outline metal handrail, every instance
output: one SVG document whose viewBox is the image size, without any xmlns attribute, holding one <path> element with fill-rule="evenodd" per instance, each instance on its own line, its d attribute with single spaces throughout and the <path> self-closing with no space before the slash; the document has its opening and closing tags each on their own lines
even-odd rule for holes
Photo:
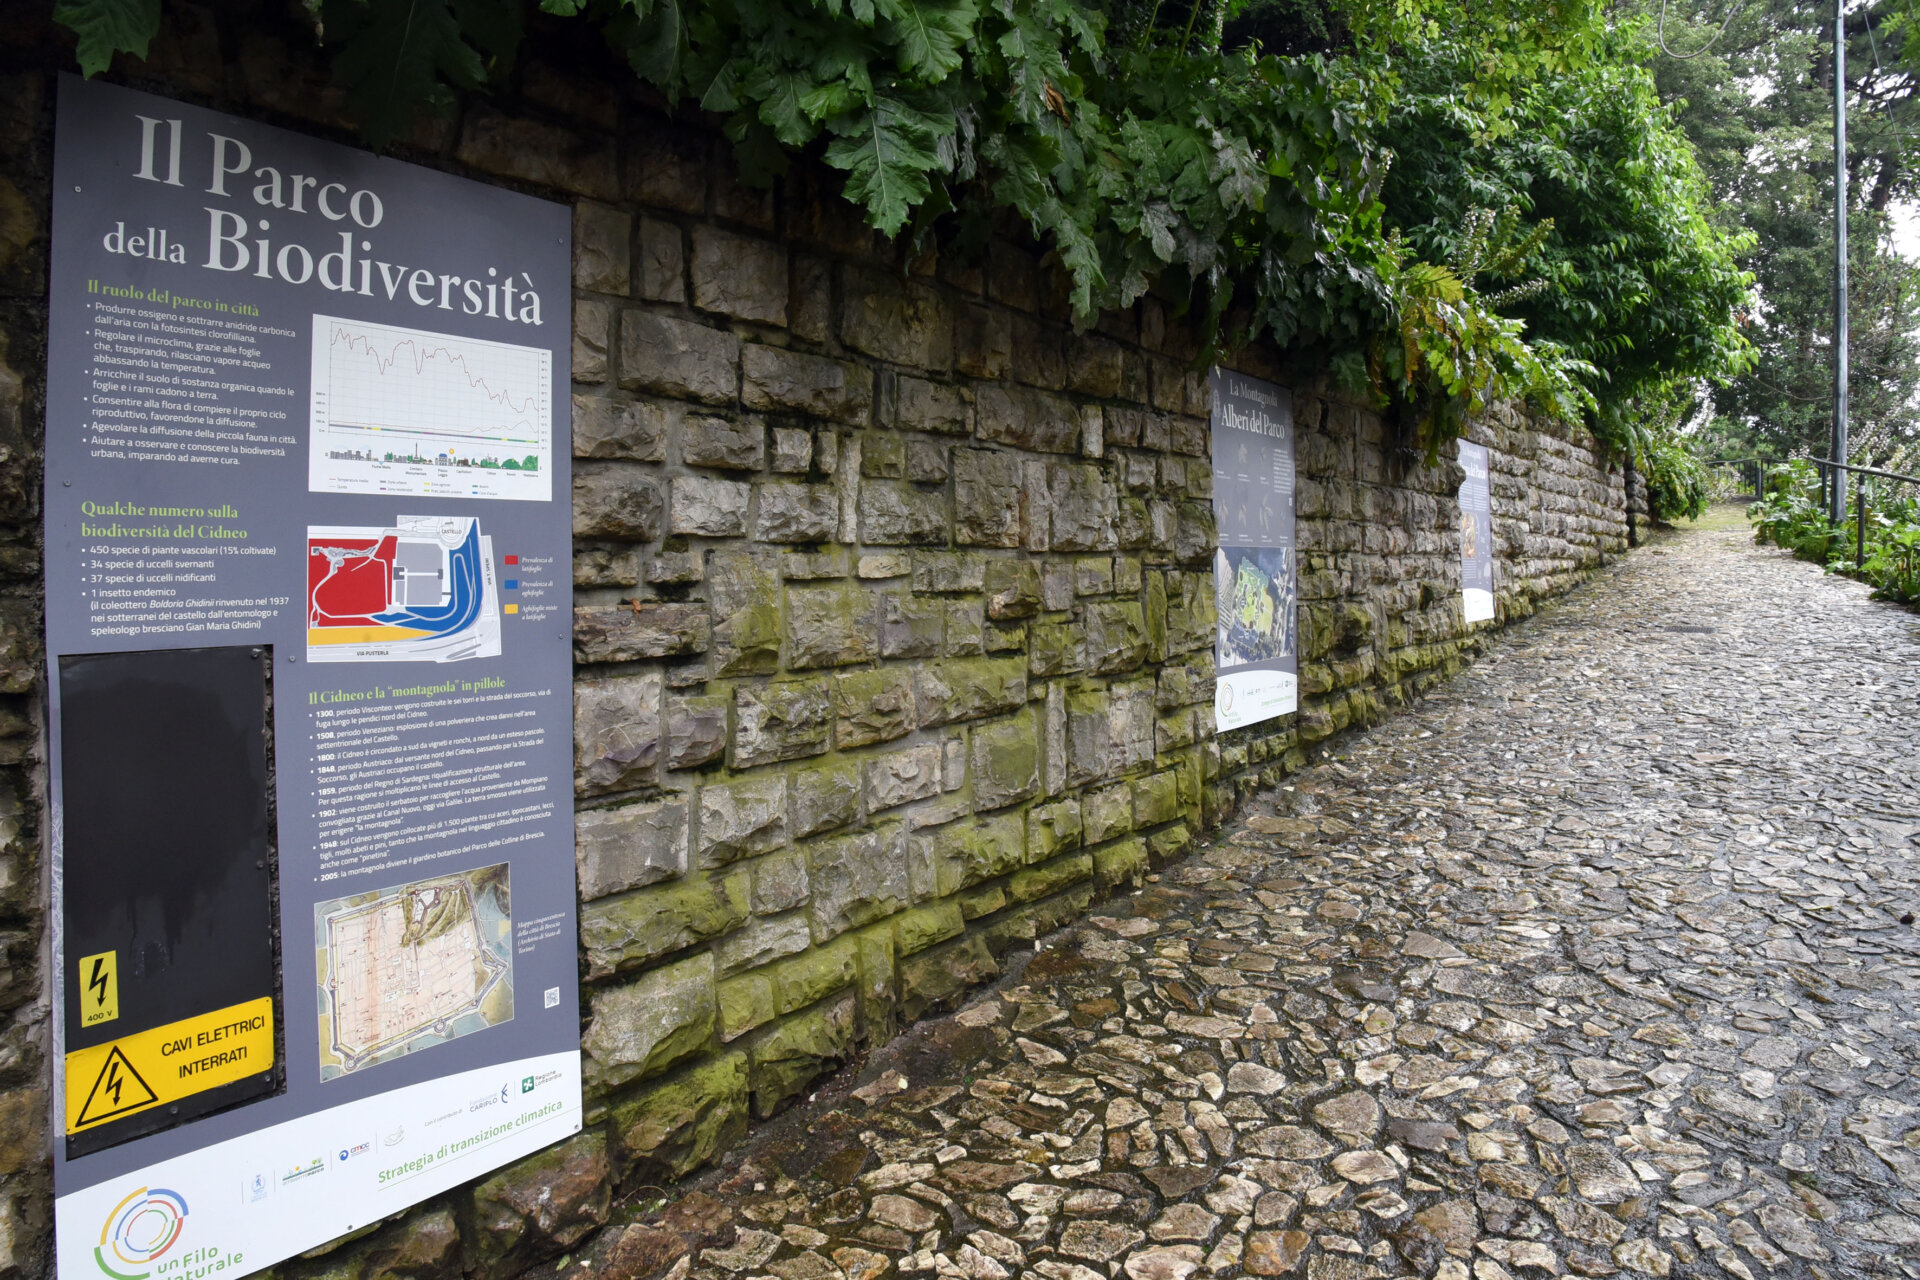
<svg viewBox="0 0 1920 1280">
<path fill-rule="evenodd" d="M 1856 466 L 1849 464 L 1836 462 L 1830 459 L 1814 458 L 1809 460 L 1824 466 L 1837 467 L 1842 470 L 1911 483 L 1920 484 L 1920 476 L 1913 476 L 1876 469 Z"/>
<path fill-rule="evenodd" d="M 1920 485 L 1920 476 L 1913 476 L 1871 468 L 1860 467 L 1826 458 L 1811 458 L 1807 459 L 1820 467 L 1823 492 L 1828 482 L 1829 468 L 1839 472 L 1853 472 L 1856 476 L 1855 506 L 1856 524 L 1856 554 L 1854 564 L 1858 566 L 1865 562 L 1865 537 L 1866 507 L 1864 486 L 1866 477 L 1870 476 Z M 1844 479 L 1836 475 L 1832 482 L 1843 495 Z M 1843 506 L 1843 502 L 1836 502 L 1834 506 Z"/>
<path fill-rule="evenodd" d="M 1702 465 L 1711 466 L 1735 466 L 1741 468 L 1740 478 L 1744 482 L 1751 478 L 1754 496 L 1758 498 L 1763 497 L 1763 481 L 1766 464 L 1764 459 L 1758 456 L 1708 460 Z"/>
</svg>

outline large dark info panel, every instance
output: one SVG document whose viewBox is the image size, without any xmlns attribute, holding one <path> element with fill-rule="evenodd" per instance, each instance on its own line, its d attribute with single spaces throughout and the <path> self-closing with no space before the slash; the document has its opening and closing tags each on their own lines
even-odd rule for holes
<svg viewBox="0 0 1920 1280">
<path fill-rule="evenodd" d="M 59 660 L 63 805 L 65 954 L 79 964 L 65 985 L 64 1031 L 68 1053 L 265 998 L 277 1000 L 268 750 L 270 649 L 242 646 L 67 656 Z M 273 1067 L 162 1106 L 135 1107 L 160 1081 L 145 1082 L 130 1062 L 103 1069 L 97 1081 L 73 1081 L 69 1088 L 100 1084 L 94 1113 L 105 1117 L 67 1138 L 70 1159 L 272 1093 L 278 1073 Z M 103 1021 L 89 1011 L 105 1002 L 110 980 L 116 1015 Z"/>
</svg>

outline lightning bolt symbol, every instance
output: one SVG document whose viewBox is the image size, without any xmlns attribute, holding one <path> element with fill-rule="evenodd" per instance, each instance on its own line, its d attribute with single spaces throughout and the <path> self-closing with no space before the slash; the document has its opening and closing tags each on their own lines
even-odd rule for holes
<svg viewBox="0 0 1920 1280">
<path fill-rule="evenodd" d="M 122 1083 L 119 1062 L 116 1060 L 109 1063 L 104 1087 L 106 1092 L 111 1095 L 112 1103 L 116 1109 L 120 1106 Z"/>
<path fill-rule="evenodd" d="M 94 993 L 97 1004 L 104 1006 L 106 1001 L 108 980 L 104 958 L 94 958 L 93 971 L 88 983 L 88 989 Z"/>
</svg>

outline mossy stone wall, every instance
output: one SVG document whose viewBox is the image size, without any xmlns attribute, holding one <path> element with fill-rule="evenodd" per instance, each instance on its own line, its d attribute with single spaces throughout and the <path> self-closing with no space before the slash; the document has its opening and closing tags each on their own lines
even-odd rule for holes
<svg viewBox="0 0 1920 1280">
<path fill-rule="evenodd" d="M 1219 739 L 1213 733 L 1213 590 L 1207 386 L 1189 327 L 1154 297 L 1081 333 L 1067 322 L 1059 277 L 1030 243 L 1001 237 L 973 259 L 881 241 L 834 194 L 834 176 L 803 165 L 771 192 L 739 182 L 722 139 L 701 121 L 669 118 L 599 49 L 536 42 L 502 92 L 416 129 L 401 158 L 568 202 L 574 209 L 575 778 L 588 1125 L 578 1138 L 278 1270 L 289 1277 L 506 1275 L 565 1251 L 606 1217 L 612 1196 L 693 1170 L 855 1052 L 995 975 L 1000 958 L 1173 857 L 1254 789 L 1302 763 L 1311 744 L 1413 697 L 1484 643 L 1460 615 L 1455 469 L 1402 456 L 1378 416 L 1310 388 L 1297 392 L 1303 703 L 1298 715 Z M 40 485 L 54 75 L 72 56 L 43 5 L 9 5 L 0 31 L 0 598 L 0 1124 L 0 1275 L 44 1272 L 50 1220 Z M 1575 433 L 1501 411 L 1474 429 L 1492 449 L 1501 620 L 1567 587 L 1626 542 L 1623 483 Z M 170 3 L 149 60 L 117 62 L 113 79 L 222 110 L 351 142 L 343 106 L 294 11 Z M 1276 378 L 1272 355 L 1253 351 L 1235 366 Z"/>
</svg>

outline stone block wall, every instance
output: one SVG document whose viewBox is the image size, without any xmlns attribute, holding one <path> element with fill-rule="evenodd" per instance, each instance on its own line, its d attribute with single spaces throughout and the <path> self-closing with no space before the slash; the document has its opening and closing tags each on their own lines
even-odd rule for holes
<svg viewBox="0 0 1920 1280">
<path fill-rule="evenodd" d="M 997 971 L 996 956 L 1053 928 L 1192 840 L 1217 762 L 1211 747 L 1212 541 L 1204 379 L 1189 369 L 1192 349 L 1157 301 L 1077 335 L 1052 303 L 1058 289 L 1030 247 L 1001 240 L 976 264 L 899 253 L 806 178 L 767 198 L 735 186 L 718 140 L 655 122 L 630 132 L 622 196 L 576 203 L 576 762 L 587 1088 L 621 1178 L 645 1183 L 688 1170 L 753 1118 L 770 1115 L 834 1064 Z M 520 154 L 466 152 L 468 163 L 514 171 Z"/>
<path fill-rule="evenodd" d="M 834 176 L 802 168 L 771 192 L 742 185 L 716 132 L 654 108 L 599 50 L 538 37 L 507 90 L 419 128 L 401 157 L 568 202 L 574 209 L 575 784 L 587 1127 L 577 1138 L 279 1271 L 288 1276 L 510 1274 L 567 1250 L 607 1215 L 613 1195 L 693 1170 L 850 1055 L 995 974 L 1001 958 L 1174 855 L 1252 790 L 1304 762 L 1310 744 L 1416 694 L 1476 649 L 1458 606 L 1456 468 L 1401 457 L 1377 415 L 1311 389 L 1297 394 L 1304 703 L 1299 716 L 1214 738 L 1212 545 L 1206 386 L 1189 329 L 1155 297 L 1082 333 L 1067 324 L 1058 277 L 1031 244 L 998 238 L 973 260 L 881 242 L 834 195 Z M 8 2 L 0 28 L 0 674 L 0 1273 L 41 1274 L 50 1222 L 38 452 L 43 426 L 53 76 L 72 56 L 40 6 Z M 1521 616 L 1624 545 L 1622 484 L 1573 433 L 1502 411 L 1474 429 L 1493 449 L 1502 618 Z M 341 103 L 292 18 L 172 3 L 149 60 L 115 66 L 123 82 L 290 127 L 343 137 Z M 1273 377 L 1270 354 L 1247 352 L 1237 366 Z"/>
<path fill-rule="evenodd" d="M 44 750 L 44 661 L 39 449 L 44 436 L 47 215 L 50 202 L 50 166 L 44 107 L 49 77 L 0 69 L 0 1276 L 37 1276 L 51 1271 L 46 1257 L 51 1227 L 50 1127 L 51 1105 L 48 1047 Z"/>
</svg>

